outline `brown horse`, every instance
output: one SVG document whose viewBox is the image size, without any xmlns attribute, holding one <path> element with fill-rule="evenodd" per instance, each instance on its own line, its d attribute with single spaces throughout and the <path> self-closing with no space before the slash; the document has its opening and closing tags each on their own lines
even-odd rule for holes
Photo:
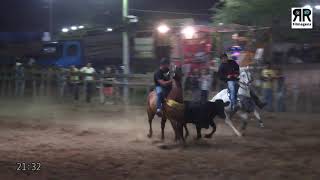
<svg viewBox="0 0 320 180">
<path fill-rule="evenodd" d="M 168 119 L 169 119 L 171 123 L 174 130 L 175 136 L 175 140 L 180 140 L 185 141 L 183 135 L 184 115 L 183 99 L 182 86 L 181 79 L 182 81 L 182 72 L 180 68 L 174 68 L 174 73 L 172 87 L 163 105 L 163 110 L 161 124 L 161 138 L 163 141 L 164 137 L 164 130 L 167 118 Z M 147 101 L 147 109 L 149 125 L 149 132 L 148 137 L 151 138 L 153 134 L 152 125 L 152 120 L 153 120 L 156 113 L 156 102 L 157 98 L 156 93 L 155 91 L 151 91 L 149 94 Z M 189 134 L 187 130 L 186 128 L 187 133 L 186 137 Z"/>
</svg>

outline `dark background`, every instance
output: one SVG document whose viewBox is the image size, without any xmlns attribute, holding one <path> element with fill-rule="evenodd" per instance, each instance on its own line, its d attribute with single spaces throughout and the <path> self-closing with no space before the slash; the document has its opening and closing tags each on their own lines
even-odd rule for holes
<svg viewBox="0 0 320 180">
<path fill-rule="evenodd" d="M 59 30 L 64 26 L 69 26 L 75 24 L 83 24 L 87 23 L 98 24 L 117 24 L 121 19 L 121 6 L 122 0 L 53 0 L 53 26 L 55 31 Z M 37 31 L 49 31 L 49 0 L 6 0 L 1 2 L 0 11 L 0 22 L 1 26 L 0 31 L 5 32 L 16 31 L 14 32 Z M 210 21 L 210 13 L 209 9 L 214 5 L 215 0 L 201 0 L 197 1 L 175 0 L 129 0 L 130 8 L 135 9 L 153 10 L 162 11 L 173 11 L 175 12 L 205 14 L 203 15 L 195 15 L 194 17 L 200 20 L 206 21 Z M 176 15 L 170 14 L 148 13 L 130 11 L 130 14 L 139 16 L 143 20 L 145 16 L 149 18 L 164 17 L 189 17 L 192 15 Z"/>
</svg>

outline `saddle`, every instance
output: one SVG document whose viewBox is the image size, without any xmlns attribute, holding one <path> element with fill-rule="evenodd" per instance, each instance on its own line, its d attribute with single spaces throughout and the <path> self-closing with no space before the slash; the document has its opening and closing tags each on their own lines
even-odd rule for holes
<svg viewBox="0 0 320 180">
<path fill-rule="evenodd" d="M 165 101 L 168 106 L 175 109 L 179 111 L 183 111 L 185 107 L 184 104 L 180 103 L 177 102 L 171 99 L 166 99 Z"/>
</svg>

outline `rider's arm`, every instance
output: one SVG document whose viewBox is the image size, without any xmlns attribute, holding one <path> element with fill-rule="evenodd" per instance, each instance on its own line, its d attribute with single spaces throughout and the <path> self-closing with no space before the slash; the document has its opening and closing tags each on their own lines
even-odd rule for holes
<svg viewBox="0 0 320 180">
<path fill-rule="evenodd" d="M 173 80 L 165 81 L 161 79 L 159 80 L 157 80 L 160 85 L 163 86 L 167 86 L 171 85 L 172 81 Z"/>
<path fill-rule="evenodd" d="M 232 62 L 234 62 L 235 72 L 234 72 L 237 78 L 240 74 L 240 69 L 238 64 L 234 61 Z"/>
<path fill-rule="evenodd" d="M 225 74 L 224 73 L 224 68 L 223 64 L 221 64 L 218 71 L 218 75 L 220 79 L 220 80 L 225 81 L 227 79 Z"/>
</svg>

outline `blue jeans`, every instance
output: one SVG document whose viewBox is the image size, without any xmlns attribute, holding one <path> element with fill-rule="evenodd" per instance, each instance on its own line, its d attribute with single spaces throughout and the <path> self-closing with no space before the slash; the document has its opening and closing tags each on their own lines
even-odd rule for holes
<svg viewBox="0 0 320 180">
<path fill-rule="evenodd" d="M 230 101 L 231 105 L 231 108 L 233 111 L 236 106 L 237 104 L 237 95 L 239 87 L 238 83 L 235 81 L 227 81 L 229 96 Z"/>
<path fill-rule="evenodd" d="M 270 88 L 265 88 L 264 90 L 263 88 L 264 99 L 267 104 L 267 111 L 273 111 L 273 90 Z"/>
<path fill-rule="evenodd" d="M 157 109 L 162 109 L 162 103 L 164 99 L 164 93 L 165 95 L 164 88 L 160 86 L 156 86 L 155 91 L 156 89 L 157 100 L 157 104 L 156 102 Z"/>
<path fill-rule="evenodd" d="M 93 94 L 95 85 L 93 81 L 87 81 L 86 83 L 85 81 L 86 96 L 86 102 L 89 103 L 91 102 L 91 98 Z"/>
</svg>

